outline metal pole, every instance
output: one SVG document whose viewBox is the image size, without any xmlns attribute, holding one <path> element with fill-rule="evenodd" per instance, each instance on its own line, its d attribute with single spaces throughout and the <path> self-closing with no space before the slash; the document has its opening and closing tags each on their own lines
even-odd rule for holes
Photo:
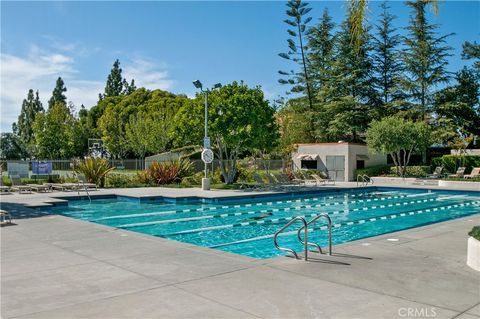
<svg viewBox="0 0 480 319">
<path fill-rule="evenodd" d="M 205 129 L 204 144 L 208 136 L 208 91 L 209 90 L 205 91 Z M 208 164 L 206 163 L 204 163 L 204 172 L 205 178 L 208 178 Z"/>
</svg>

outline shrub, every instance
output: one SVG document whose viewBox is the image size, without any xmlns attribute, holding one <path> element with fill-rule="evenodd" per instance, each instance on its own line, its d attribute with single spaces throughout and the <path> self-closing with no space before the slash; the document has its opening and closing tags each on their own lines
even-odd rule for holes
<svg viewBox="0 0 480 319">
<path fill-rule="evenodd" d="M 115 174 L 111 173 L 113 174 L 108 174 L 106 180 L 106 185 L 107 187 L 120 188 L 133 187 L 136 181 L 135 182 L 134 176 L 133 176 L 126 174 Z"/>
<path fill-rule="evenodd" d="M 478 240 L 480 240 L 480 226 L 474 226 L 470 232 L 469 231 L 468 235 Z"/>
<path fill-rule="evenodd" d="M 193 171 L 193 162 L 191 161 L 187 158 L 181 158 L 177 161 L 178 165 L 178 177 L 181 178 L 183 178 L 192 175 Z"/>
<path fill-rule="evenodd" d="M 110 172 L 116 168 L 110 167 L 108 160 L 103 159 L 99 158 L 87 158 L 78 165 L 74 170 L 76 173 L 80 173 L 85 175 L 86 180 L 91 183 L 94 183 L 103 187 L 105 183 L 105 176 Z"/>
<path fill-rule="evenodd" d="M 204 172 L 198 172 L 194 174 L 193 175 L 182 178 L 180 185 L 184 187 L 189 187 L 199 185 L 201 185 L 201 181 L 204 175 Z"/>
<path fill-rule="evenodd" d="M 431 171 L 431 167 L 429 166 L 407 166 L 406 169 L 405 173 L 405 177 L 426 177 Z M 395 167 L 391 167 L 390 170 L 390 174 L 395 175 L 397 175 Z"/>
<path fill-rule="evenodd" d="M 390 171 L 392 167 L 387 165 L 376 165 L 378 166 L 373 166 L 361 169 L 357 169 L 354 174 L 355 179 L 356 179 L 358 175 L 366 175 L 370 177 L 390 174 Z"/>
<path fill-rule="evenodd" d="M 441 157 L 432 158 L 431 163 L 432 167 L 443 166 L 446 173 L 456 173 L 457 168 L 462 166 L 466 167 L 466 172 L 470 172 L 473 167 L 480 167 L 480 156 L 473 156 L 451 155 L 445 155 Z"/>
<path fill-rule="evenodd" d="M 159 162 L 154 162 L 144 171 L 137 173 L 137 178 L 141 183 L 150 184 L 163 185 L 172 183 L 177 182 L 181 182 L 182 179 L 190 175 L 193 169 L 193 165 L 191 161 L 187 159 L 181 159 L 181 160 L 158 163 Z"/>
</svg>

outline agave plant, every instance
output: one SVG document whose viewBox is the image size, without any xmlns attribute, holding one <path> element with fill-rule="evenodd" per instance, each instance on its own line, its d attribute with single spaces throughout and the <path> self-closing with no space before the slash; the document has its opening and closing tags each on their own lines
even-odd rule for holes
<svg viewBox="0 0 480 319">
<path fill-rule="evenodd" d="M 109 163 L 107 160 L 99 158 L 88 158 L 78 164 L 75 169 L 75 172 L 78 173 L 84 174 L 86 179 L 88 182 L 98 184 L 103 188 L 105 181 L 105 176 L 111 171 L 115 169 L 114 167 L 110 167 Z"/>
</svg>

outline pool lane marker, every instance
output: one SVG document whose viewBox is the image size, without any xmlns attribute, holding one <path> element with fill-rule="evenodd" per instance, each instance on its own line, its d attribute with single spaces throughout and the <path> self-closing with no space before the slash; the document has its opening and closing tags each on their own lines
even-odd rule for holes
<svg viewBox="0 0 480 319">
<path fill-rule="evenodd" d="M 195 209 L 188 209 L 172 211 L 156 212 L 136 214 L 121 215 L 105 217 L 89 220 L 93 222 L 96 222 L 104 220 L 119 219 L 154 216 L 167 215 L 182 213 L 196 212 L 201 211 L 216 210 L 218 207 L 211 207 L 212 209 L 201 208 Z M 377 198 L 370 198 L 366 199 L 354 200 L 347 202 L 347 204 L 351 204 L 367 202 L 378 201 L 383 201 L 393 199 L 398 199 L 411 197 L 411 195 L 400 195 L 396 196 L 392 196 Z M 323 207 L 341 205 L 346 203 L 343 201 L 336 201 L 338 202 L 322 203 L 313 205 L 305 205 L 294 207 L 281 208 L 287 210 L 294 209 L 298 209 L 316 207 Z M 278 201 L 276 202 L 272 202 L 252 204 L 238 205 L 233 205 L 237 208 L 245 207 L 262 206 L 270 206 L 274 204 L 283 203 L 287 203 L 284 201 Z M 219 208 L 225 209 L 232 208 L 231 204 L 230 206 L 222 206 Z M 422 196 L 432 195 L 434 193 L 421 193 Z M 291 203 L 294 202 L 300 202 L 303 200 L 297 200 L 293 201 L 287 201 Z M 312 198 L 311 201 L 318 200 L 318 198 Z M 334 198 L 333 196 L 330 196 L 329 199 Z M 263 210 L 266 212 L 267 210 Z"/>
<path fill-rule="evenodd" d="M 206 207 L 188 209 L 159 212 L 146 213 L 142 214 L 134 214 L 110 216 L 98 218 L 90 221 L 98 221 L 102 220 L 127 218 L 148 216 L 163 215 L 181 213 L 196 212 L 223 209 L 247 207 L 260 206 L 270 206 L 276 204 L 302 202 L 314 201 L 324 199 L 345 198 L 345 196 L 327 196 L 323 197 L 303 198 L 295 200 L 261 202 L 253 204 L 241 204 Z M 412 197 L 412 194 L 396 196 L 368 198 L 378 195 L 397 193 L 399 192 L 372 192 L 374 193 L 348 194 L 348 197 L 364 197 L 368 199 L 350 201 L 347 203 L 354 203 L 359 202 L 384 200 L 394 198 Z M 419 194 L 413 194 L 423 196 L 430 195 L 434 195 L 434 193 L 423 193 Z M 344 201 L 340 202 L 344 204 Z"/>
<path fill-rule="evenodd" d="M 129 228 L 162 224 L 167 224 L 180 223 L 200 220 L 216 218 L 222 218 L 240 216 L 251 215 L 263 213 L 269 213 L 293 210 L 298 210 L 306 208 L 315 208 L 329 206 L 324 204 L 318 204 L 316 205 L 306 205 L 294 207 L 293 208 L 289 207 L 281 208 L 265 209 L 257 211 L 252 211 L 232 213 L 228 213 L 211 215 L 207 215 L 195 217 L 191 217 L 156 221 L 143 222 L 119 225 L 114 227 L 121 228 Z M 354 212 L 372 210 L 382 208 L 406 205 L 420 203 L 430 202 L 438 200 L 438 198 L 429 198 L 431 199 L 418 200 L 414 201 L 367 207 L 339 210 L 327 213 L 333 215 Z"/>
<path fill-rule="evenodd" d="M 171 233 L 155 235 L 161 237 L 169 237 L 179 235 L 194 233 L 219 229 L 232 228 L 238 227 L 258 225 L 265 224 L 275 224 L 289 221 L 297 217 L 301 217 L 306 218 L 311 217 L 315 217 L 319 214 L 314 213 L 312 214 L 308 214 L 297 216 L 278 218 L 266 220 L 257 221 L 253 221 L 231 224 L 213 226 L 187 230 Z M 368 219 L 362 219 L 354 221 L 349 221 L 353 224 L 357 223 L 362 224 L 368 221 L 374 221 L 382 217 L 391 218 L 395 218 L 401 214 L 409 215 L 413 215 L 416 210 L 411 211 L 407 212 L 392 214 Z M 473 201 L 473 202 L 457 204 L 450 205 L 446 205 L 444 209 L 450 209 L 452 208 L 468 206 L 480 203 L 480 201 Z M 440 209 L 439 207 L 418 210 L 418 212 L 427 212 L 436 211 Z M 331 226 L 336 228 L 341 226 L 343 224 L 335 224 Z M 329 213 L 330 216 L 334 214 Z M 387 217 L 392 216 L 394 217 Z"/>
<path fill-rule="evenodd" d="M 448 210 L 454 208 L 464 207 L 471 206 L 476 206 L 480 204 L 480 201 L 475 201 L 473 202 L 443 206 L 430 209 L 415 210 L 403 213 L 386 215 L 367 219 L 363 219 L 334 224 L 331 228 L 336 228 L 358 224 L 362 224 L 370 222 L 374 222 L 378 220 L 382 220 L 395 219 L 401 217 L 416 215 L 441 210 Z M 208 248 L 217 248 L 237 244 L 272 238 L 274 237 L 274 234 L 268 234 L 270 235 L 265 235 L 231 242 L 208 246 Z M 308 228 L 308 232 L 312 232 L 318 230 L 327 230 L 329 226 L 321 226 L 319 227 Z M 296 234 L 297 230 L 294 231 L 284 232 L 278 235 L 280 236 L 284 236 Z M 476 212 L 472 212 L 459 217 L 463 217 L 478 213 Z"/>
</svg>

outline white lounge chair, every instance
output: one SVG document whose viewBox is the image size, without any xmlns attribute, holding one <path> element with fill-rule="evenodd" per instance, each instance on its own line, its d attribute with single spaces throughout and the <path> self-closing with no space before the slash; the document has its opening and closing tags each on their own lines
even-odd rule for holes
<svg viewBox="0 0 480 319">
<path fill-rule="evenodd" d="M 480 177 L 480 167 L 474 167 L 471 172 L 470 174 L 464 175 L 465 180 L 466 179 L 471 178 L 475 178 Z"/>
<path fill-rule="evenodd" d="M 12 175 L 14 176 L 10 176 L 10 178 L 12 185 L 11 189 L 14 190 L 18 190 L 21 195 L 22 192 L 26 192 L 31 193 L 31 187 L 27 185 L 22 185 L 20 176 L 16 175 Z"/>
</svg>

